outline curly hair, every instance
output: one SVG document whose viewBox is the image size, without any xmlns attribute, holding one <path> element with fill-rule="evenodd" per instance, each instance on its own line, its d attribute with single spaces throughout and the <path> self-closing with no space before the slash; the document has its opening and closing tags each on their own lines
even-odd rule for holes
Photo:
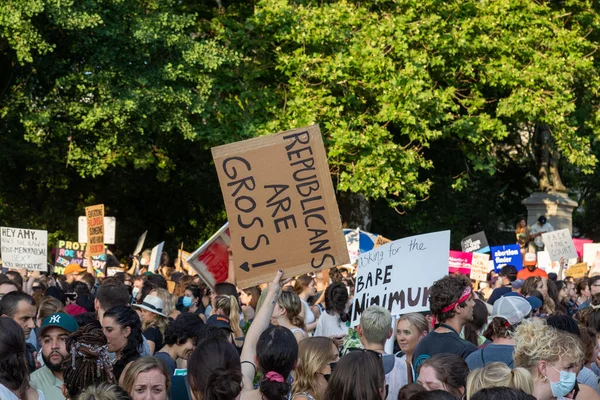
<svg viewBox="0 0 600 400">
<path fill-rule="evenodd" d="M 63 363 L 64 384 L 71 399 L 77 399 L 81 391 L 91 385 L 104 382 L 111 383 L 115 383 L 115 378 L 113 374 L 112 363 L 107 348 L 107 341 L 101 329 L 90 324 L 80 328 L 70 335 L 66 343 L 66 350 L 71 354 L 70 358 L 66 359 Z"/>
<path fill-rule="evenodd" d="M 99 384 L 90 386 L 84 389 L 79 396 L 77 400 L 131 400 L 131 398 L 127 392 L 119 386 L 115 384 L 107 383 L 101 383 Z"/>
<path fill-rule="evenodd" d="M 466 275 L 448 275 L 437 281 L 431 286 L 429 299 L 431 313 L 437 318 L 438 322 L 442 323 L 452 318 L 456 315 L 455 309 L 444 312 L 441 311 L 446 307 L 458 301 L 466 287 L 471 287 L 471 281 Z M 457 306 L 462 308 L 462 303 Z"/>
<path fill-rule="evenodd" d="M 319 392 L 318 377 L 319 371 L 325 366 L 332 361 L 332 354 L 337 353 L 337 347 L 330 337 L 309 337 L 299 342 L 299 357 L 292 388 L 292 394 L 306 392 L 310 394 L 317 400 L 323 400 L 323 393 Z"/>
<path fill-rule="evenodd" d="M 488 340 L 492 341 L 496 338 L 508 338 L 513 336 L 515 331 L 519 324 L 509 325 L 507 319 L 500 317 L 494 317 L 488 326 L 486 330 L 483 335 Z"/>
<path fill-rule="evenodd" d="M 303 310 L 303 306 L 299 296 L 295 292 L 289 291 L 283 291 L 280 295 L 277 301 L 280 307 L 286 310 L 286 314 L 291 324 L 299 328 L 303 329 L 305 328 L 303 315 L 302 317 L 301 314 Z"/>
<path fill-rule="evenodd" d="M 545 321 L 540 319 L 524 320 L 517 329 L 515 335 L 514 363 L 516 367 L 523 367 L 529 370 L 533 374 L 533 370 L 537 365 L 539 361 L 544 360 L 551 363 L 557 361 L 563 357 L 573 362 L 578 362 L 582 360 L 584 356 L 581 340 L 574 335 L 560 331 L 547 325 Z"/>
<path fill-rule="evenodd" d="M 476 393 L 485 388 L 496 387 L 507 387 L 522 390 L 530 395 L 533 391 L 533 380 L 529 371 L 524 368 L 518 368 L 512 369 L 505 364 L 500 362 L 495 362 L 484 366 L 483 368 L 476 369 L 470 372 L 467 379 L 466 391 L 468 400 Z"/>
</svg>

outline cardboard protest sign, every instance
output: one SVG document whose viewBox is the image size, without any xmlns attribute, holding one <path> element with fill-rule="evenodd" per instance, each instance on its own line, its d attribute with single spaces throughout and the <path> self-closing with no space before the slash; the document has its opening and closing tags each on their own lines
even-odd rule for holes
<svg viewBox="0 0 600 400">
<path fill-rule="evenodd" d="M 108 217 L 104 216 L 104 244 L 115 244 L 116 236 L 116 217 Z M 80 216 L 78 219 L 78 242 L 83 243 L 87 243 L 87 218 L 84 216 Z"/>
<path fill-rule="evenodd" d="M 154 273 L 159 269 L 162 254 L 164 245 L 164 241 L 154 247 L 152 250 L 150 261 L 148 267 L 149 271 Z"/>
<path fill-rule="evenodd" d="M 380 235 L 378 235 L 376 240 L 374 244 L 374 248 L 375 248 L 379 247 L 387 243 L 391 242 L 391 240 L 384 237 Z"/>
<path fill-rule="evenodd" d="M 407 313 L 424 311 L 429 309 L 429 289 L 433 282 L 447 275 L 450 238 L 450 230 L 405 238 L 388 243 L 369 252 L 361 254 L 359 258 L 355 291 L 351 309 L 351 326 L 359 324 L 361 313 L 370 306 L 379 305 L 389 310 L 393 316 Z"/>
<path fill-rule="evenodd" d="M 191 265 L 187 262 L 187 259 L 191 257 L 191 253 L 185 251 L 181 249 L 178 249 L 178 255 L 177 262 L 175 263 L 179 264 L 174 266 L 177 267 L 181 267 L 191 275 L 193 275 L 194 271 L 194 270 Z"/>
<path fill-rule="evenodd" d="M 35 271 L 47 271 L 47 248 L 48 244 L 47 235 L 48 231 L 5 227 L 0 227 L 0 252 L 3 268 L 24 269 Z"/>
<path fill-rule="evenodd" d="M 92 256 L 96 256 L 104 254 L 104 204 L 97 205 L 84 208 L 85 209 L 87 224 L 87 236 L 89 245 L 87 248 L 87 255 Z"/>
<path fill-rule="evenodd" d="M 579 259 L 583 259 L 583 247 L 585 243 L 593 243 L 593 240 L 589 239 L 572 238 L 573 242 L 578 255 Z"/>
<path fill-rule="evenodd" d="M 228 216 L 237 283 L 239 287 L 248 287 L 271 280 L 280 268 L 289 277 L 349 263 L 349 258 L 324 147 L 320 131 L 317 125 L 288 131 L 213 148 L 212 152 Z"/>
<path fill-rule="evenodd" d="M 229 257 L 228 250 L 231 240 L 229 230 L 229 222 L 222 227 L 199 248 L 187 258 L 187 262 L 198 274 L 205 283 L 213 290 L 216 283 L 224 282 L 228 279 L 229 271 Z M 239 288 L 244 288 L 238 284 Z"/>
<path fill-rule="evenodd" d="M 56 249 L 56 255 L 54 273 L 63 274 L 66 266 L 71 263 L 75 263 L 87 268 L 88 264 L 86 252 L 87 243 L 83 243 L 61 240 L 59 240 Z M 94 269 L 104 271 L 106 264 L 106 256 L 104 252 L 100 255 L 92 257 L 92 262 Z"/>
<path fill-rule="evenodd" d="M 542 234 L 542 239 L 545 245 L 545 249 L 549 254 L 552 261 L 559 261 L 563 257 L 565 261 L 573 258 L 576 259 L 578 257 L 569 229 L 555 230 L 557 231 L 547 232 Z"/>
<path fill-rule="evenodd" d="M 462 252 L 451 250 L 449 252 L 449 273 L 459 273 L 467 275 L 470 275 L 472 259 L 472 253 Z"/>
<path fill-rule="evenodd" d="M 569 267 L 566 273 L 566 276 L 570 276 L 574 278 L 575 279 L 584 278 L 586 275 L 588 271 L 588 267 L 587 263 L 579 263 L 573 265 Z"/>
<path fill-rule="evenodd" d="M 490 258 L 489 254 L 472 253 L 472 261 L 470 275 L 470 279 L 478 281 L 487 281 L 488 265 Z"/>
<path fill-rule="evenodd" d="M 597 253 L 600 251 L 600 243 L 587 243 L 583 244 L 583 262 L 585 262 L 590 266 L 591 266 L 595 263 Z"/>
<path fill-rule="evenodd" d="M 461 247 L 463 252 L 473 252 L 481 250 L 488 247 L 488 242 L 484 231 L 482 231 L 466 237 L 461 240 Z"/>
<path fill-rule="evenodd" d="M 520 246 L 517 244 L 510 244 L 512 245 L 495 246 L 491 247 L 492 259 L 494 263 L 494 269 L 497 273 L 504 265 L 511 265 L 515 266 L 518 270 L 522 270 L 522 259 L 520 251 Z"/>
<path fill-rule="evenodd" d="M 133 253 L 134 257 L 135 256 L 139 255 L 142 250 L 148 231 L 146 230 L 139 238 Z"/>
</svg>

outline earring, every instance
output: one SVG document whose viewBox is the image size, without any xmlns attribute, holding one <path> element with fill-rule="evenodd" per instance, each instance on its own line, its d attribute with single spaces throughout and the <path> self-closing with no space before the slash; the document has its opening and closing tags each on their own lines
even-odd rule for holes
<svg viewBox="0 0 600 400">
<path fill-rule="evenodd" d="M 543 377 L 542 375 L 541 381 L 545 383 L 546 381 L 547 383 L 548 378 L 544 375 Z"/>
</svg>

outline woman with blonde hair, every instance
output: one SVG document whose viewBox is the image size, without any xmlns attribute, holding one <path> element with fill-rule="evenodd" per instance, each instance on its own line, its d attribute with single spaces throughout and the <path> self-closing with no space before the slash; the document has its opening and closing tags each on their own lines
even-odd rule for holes
<svg viewBox="0 0 600 400">
<path fill-rule="evenodd" d="M 584 354 L 580 339 L 572 334 L 560 331 L 547 325 L 545 320 L 540 319 L 524 320 L 516 330 L 515 339 L 514 362 L 515 366 L 525 368 L 531 373 L 533 380 L 533 395 L 539 400 L 552 400 L 564 397 L 573 391 Z"/>
<path fill-rule="evenodd" d="M 59 300 L 54 297 L 50 296 L 44 296 L 39 304 L 36 316 L 37 327 L 42 327 L 42 321 L 46 318 L 56 313 L 64 311 L 64 304 Z"/>
<path fill-rule="evenodd" d="M 500 362 L 495 362 L 487 365 L 482 368 L 476 369 L 471 371 L 467 378 L 467 400 L 469 400 L 474 394 L 483 389 L 494 387 L 508 387 L 521 390 L 528 394 L 532 394 L 533 390 L 533 380 L 531 375 L 527 369 L 523 368 L 518 368 L 512 369 L 505 364 Z"/>
<path fill-rule="evenodd" d="M 212 302 L 212 314 L 219 315 L 223 315 L 229 318 L 230 322 L 230 325 L 236 340 L 236 345 L 240 346 L 241 344 L 239 339 L 244 337 L 244 334 L 240 324 L 240 317 L 241 311 L 238 300 L 234 295 L 217 295 Z"/>
<path fill-rule="evenodd" d="M 115 384 L 109 383 L 102 383 L 90 386 L 83 390 L 77 399 L 78 400 L 132 400 L 126 391 L 119 386 Z"/>
<path fill-rule="evenodd" d="M 339 359 L 339 355 L 337 347 L 334 341 L 327 337 L 311 337 L 303 340 L 299 343 L 299 353 L 298 362 L 295 373 L 295 377 L 292 388 L 292 400 L 323 400 L 325 392 L 327 388 L 327 380 L 332 372 L 332 368 Z"/>
<path fill-rule="evenodd" d="M 306 333 L 304 330 L 304 319 L 302 315 L 302 304 L 300 298 L 296 293 L 289 291 L 283 291 L 280 295 L 275 305 L 271 319 L 274 324 L 287 328 L 293 333 L 297 341 L 299 342 L 306 337 Z"/>
<path fill-rule="evenodd" d="M 169 374 L 163 362 L 154 357 L 141 357 L 136 360 L 127 368 L 122 379 L 122 386 L 133 400 L 144 400 L 150 398 L 154 400 L 168 400 L 171 383 Z"/>
<path fill-rule="evenodd" d="M 400 316 L 396 326 L 396 340 L 403 356 L 401 358 L 407 363 L 408 382 L 411 383 L 416 380 L 416 375 L 412 363 L 412 357 L 415 349 L 420 340 L 427 335 L 429 331 L 427 321 L 423 314 L 417 313 L 409 313 Z"/>
<path fill-rule="evenodd" d="M 161 288 L 153 289 L 153 290 L 149 293 L 160 298 L 163 302 L 163 314 L 167 315 L 170 319 L 175 320 L 177 316 L 181 314 L 175 307 L 177 299 L 177 297 L 169 292 L 167 289 Z"/>
<path fill-rule="evenodd" d="M 147 341 L 150 349 L 150 354 L 152 355 L 163 347 L 165 333 L 169 323 L 168 316 L 163 313 L 164 308 L 164 304 L 162 299 L 152 294 L 148 294 L 141 304 L 135 304 L 134 307 L 140 309 L 143 334 Z"/>
</svg>

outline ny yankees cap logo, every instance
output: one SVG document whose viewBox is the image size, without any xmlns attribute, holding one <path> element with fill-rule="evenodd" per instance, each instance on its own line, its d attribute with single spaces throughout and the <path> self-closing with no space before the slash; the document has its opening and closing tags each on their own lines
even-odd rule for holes
<svg viewBox="0 0 600 400">
<path fill-rule="evenodd" d="M 52 324 L 56 324 L 60 323 L 60 320 L 61 316 L 57 314 L 52 316 L 51 317 L 49 323 Z"/>
</svg>

